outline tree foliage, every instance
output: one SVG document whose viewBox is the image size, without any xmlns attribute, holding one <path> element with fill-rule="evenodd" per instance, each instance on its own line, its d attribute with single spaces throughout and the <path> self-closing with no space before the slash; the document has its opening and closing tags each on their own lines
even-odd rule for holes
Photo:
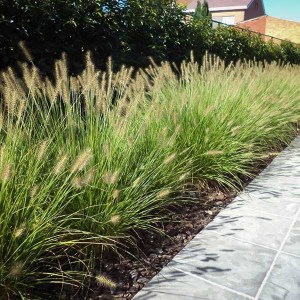
<svg viewBox="0 0 300 300">
<path fill-rule="evenodd" d="M 202 4 L 199 0 L 197 3 L 197 6 L 195 10 L 194 17 L 194 19 L 209 18 L 210 20 L 212 16 L 210 10 L 209 12 L 209 7 L 207 1 L 205 0 L 204 1 Z"/>
<path fill-rule="evenodd" d="M 0 69 L 22 59 L 22 53 L 18 49 L 19 41 L 24 40 L 32 53 L 35 60 L 42 69 L 47 69 L 51 63 L 59 57 L 64 51 L 72 58 L 71 69 L 75 71 L 82 68 L 84 64 L 81 54 L 88 50 L 93 52 L 98 67 L 104 67 L 108 56 L 112 56 L 116 65 L 125 63 L 140 66 L 147 64 L 147 57 L 151 56 L 157 59 L 177 60 L 186 55 L 191 47 L 189 43 L 190 39 L 187 26 L 182 22 L 184 15 L 180 9 L 170 5 L 170 1 L 162 0 L 91 0 L 87 1 L 79 0 L 46 0 L 42 1 L 28 0 L 0 0 L 0 58 Z"/>
<path fill-rule="evenodd" d="M 210 51 L 219 55 L 227 61 L 241 59 L 254 59 L 280 60 L 296 63 L 300 62 L 299 48 L 289 43 L 280 46 L 262 42 L 261 39 L 232 28 L 212 29 L 207 3 L 201 4 L 201 10 L 197 12 L 202 18 L 187 19 L 183 9 L 175 5 L 173 0 L 42 0 L 0 0 L 0 70 L 25 58 L 18 46 L 19 41 L 24 41 L 32 54 L 35 64 L 47 73 L 51 72 L 53 63 L 64 51 L 70 58 L 70 71 L 76 73 L 82 69 L 84 65 L 83 53 L 90 49 L 93 53 L 97 67 L 104 68 L 108 57 L 112 56 L 116 67 L 124 64 L 140 67 L 146 66 L 149 62 L 148 57 L 153 57 L 156 61 L 167 60 L 178 63 L 188 57 L 191 50 L 201 55 L 206 51 Z"/>
</svg>

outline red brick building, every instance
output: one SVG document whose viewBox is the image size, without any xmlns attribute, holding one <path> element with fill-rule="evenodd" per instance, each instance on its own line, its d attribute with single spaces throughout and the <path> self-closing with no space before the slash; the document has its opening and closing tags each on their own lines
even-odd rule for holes
<svg viewBox="0 0 300 300">
<path fill-rule="evenodd" d="M 246 20 L 256 18 L 265 15 L 265 10 L 263 0 L 207 0 L 209 7 L 213 20 L 218 21 L 225 24 L 234 25 L 241 22 Z M 194 12 L 196 8 L 199 1 L 203 3 L 204 0 L 177 0 L 177 3 L 185 6 L 187 12 Z"/>
</svg>

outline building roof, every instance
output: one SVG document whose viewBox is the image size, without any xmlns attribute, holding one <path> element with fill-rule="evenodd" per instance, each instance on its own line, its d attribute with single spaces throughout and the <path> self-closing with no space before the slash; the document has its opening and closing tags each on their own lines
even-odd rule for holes
<svg viewBox="0 0 300 300">
<path fill-rule="evenodd" d="M 251 4 L 254 0 L 207 0 L 209 7 L 210 11 L 231 10 L 238 10 L 247 9 Z M 197 6 L 198 1 L 199 1 L 203 3 L 205 1 L 203 0 L 179 0 L 178 3 L 181 4 L 186 5 L 188 10 L 194 10 Z"/>
</svg>

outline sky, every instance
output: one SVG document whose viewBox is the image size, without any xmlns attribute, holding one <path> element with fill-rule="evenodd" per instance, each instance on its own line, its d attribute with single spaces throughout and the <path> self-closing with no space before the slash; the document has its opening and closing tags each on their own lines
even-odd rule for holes
<svg viewBox="0 0 300 300">
<path fill-rule="evenodd" d="M 300 22 L 300 0 L 263 0 L 265 5 L 266 12 L 268 15 L 276 17 L 294 21 Z"/>
</svg>

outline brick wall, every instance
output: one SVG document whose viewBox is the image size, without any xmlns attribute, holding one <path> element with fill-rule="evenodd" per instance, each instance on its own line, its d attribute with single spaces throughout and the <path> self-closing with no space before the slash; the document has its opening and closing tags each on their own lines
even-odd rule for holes
<svg viewBox="0 0 300 300">
<path fill-rule="evenodd" d="M 262 34 L 266 34 L 266 17 L 262 17 L 260 18 L 259 18 L 242 23 L 241 22 L 238 26 L 242 28 L 250 29 L 251 30 Z"/>
<path fill-rule="evenodd" d="M 285 20 L 271 17 L 267 18 L 266 30 L 266 34 L 272 36 L 274 36 L 281 39 L 286 39 L 292 41 L 292 42 L 300 44 L 300 23 Z"/>
<path fill-rule="evenodd" d="M 284 40 L 288 40 L 292 42 L 300 44 L 300 23 L 290 21 L 276 18 L 268 16 L 263 16 L 265 17 L 258 18 L 244 22 L 238 24 L 239 27 L 249 29 L 256 32 L 274 37 L 280 39 Z M 268 40 L 270 38 L 264 37 L 264 40 Z"/>
</svg>

